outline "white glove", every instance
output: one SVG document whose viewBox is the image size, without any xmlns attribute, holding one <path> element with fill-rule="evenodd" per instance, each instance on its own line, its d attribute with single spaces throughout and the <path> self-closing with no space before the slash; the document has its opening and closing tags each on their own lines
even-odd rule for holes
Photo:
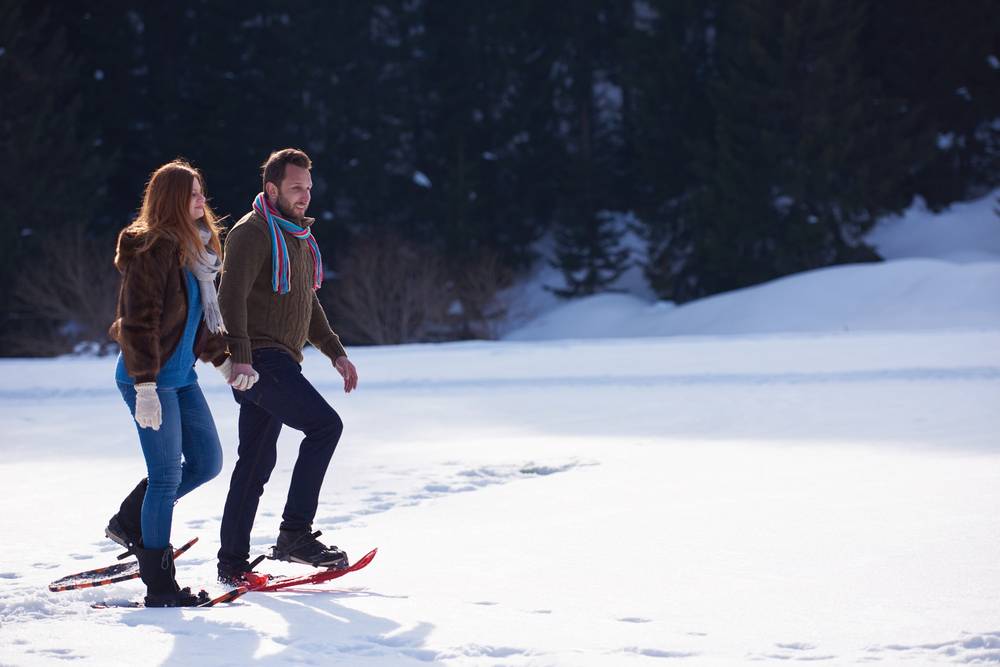
<svg viewBox="0 0 1000 667">
<path fill-rule="evenodd" d="M 155 381 L 135 384 L 136 394 L 135 419 L 140 427 L 158 430 L 162 422 L 161 405 L 157 394 Z"/>
<path fill-rule="evenodd" d="M 241 371 L 249 368 L 249 372 L 242 372 L 233 377 L 233 365 L 229 357 L 221 365 L 217 367 L 219 371 L 230 385 L 240 391 L 247 391 L 256 383 L 259 377 L 256 371 L 252 369 L 249 364 L 242 364 Z"/>
<path fill-rule="evenodd" d="M 239 374 L 234 381 L 232 386 L 241 391 L 247 391 L 258 381 L 259 376 L 255 370 L 252 374 L 247 375 Z"/>
<path fill-rule="evenodd" d="M 215 367 L 224 378 L 227 383 L 229 382 L 231 376 L 232 366 L 231 358 L 227 357 L 221 365 Z"/>
<path fill-rule="evenodd" d="M 232 382 L 232 386 L 238 390 L 243 391 L 247 391 L 258 381 L 259 375 L 256 371 L 248 374 L 239 373 Z"/>
</svg>

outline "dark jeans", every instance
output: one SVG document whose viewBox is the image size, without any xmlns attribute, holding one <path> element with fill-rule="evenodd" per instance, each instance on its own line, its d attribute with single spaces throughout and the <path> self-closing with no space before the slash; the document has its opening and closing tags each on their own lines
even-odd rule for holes
<svg viewBox="0 0 1000 667">
<path fill-rule="evenodd" d="M 261 379 L 247 392 L 234 391 L 235 400 L 240 404 L 238 457 L 232 477 L 221 525 L 221 547 L 218 555 L 220 563 L 232 566 L 247 563 L 249 556 L 250 536 L 260 497 L 276 463 L 278 439 L 283 423 L 304 433 L 292 475 L 280 530 L 310 529 L 317 510 L 319 493 L 330 461 L 343 430 L 342 419 L 301 373 L 301 367 L 290 355 L 276 348 L 254 349 L 252 362 Z"/>
</svg>

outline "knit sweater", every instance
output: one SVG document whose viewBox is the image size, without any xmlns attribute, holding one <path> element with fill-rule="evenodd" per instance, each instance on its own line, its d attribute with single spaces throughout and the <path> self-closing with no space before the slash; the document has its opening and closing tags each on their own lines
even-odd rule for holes
<svg viewBox="0 0 1000 667">
<path fill-rule="evenodd" d="M 347 355 L 338 336 L 331 328 L 313 286 L 313 258 L 307 243 L 280 229 L 288 249 L 290 273 L 290 291 L 279 295 L 272 288 L 272 250 L 266 221 L 255 212 L 249 212 L 229 232 L 225 242 L 224 261 L 219 292 L 219 305 L 228 331 L 227 340 L 233 363 L 251 363 L 253 348 L 278 348 L 287 352 L 301 364 L 302 348 L 307 340 L 332 360 Z M 301 224 L 308 227 L 314 220 L 306 217 Z"/>
</svg>

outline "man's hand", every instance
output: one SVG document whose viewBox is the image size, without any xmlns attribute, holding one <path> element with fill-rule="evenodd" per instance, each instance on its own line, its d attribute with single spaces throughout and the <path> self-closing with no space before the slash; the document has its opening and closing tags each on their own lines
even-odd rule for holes
<svg viewBox="0 0 1000 667">
<path fill-rule="evenodd" d="M 240 391 L 248 391 L 257 381 L 260 377 L 253 368 L 251 364 L 233 363 L 228 358 L 219 368 L 220 372 L 227 378 L 227 382 L 236 389 Z"/>
<path fill-rule="evenodd" d="M 349 393 L 358 386 L 358 375 L 355 367 L 351 361 L 345 356 L 339 356 L 334 363 L 335 367 L 344 379 L 344 389 L 345 393 Z"/>
</svg>

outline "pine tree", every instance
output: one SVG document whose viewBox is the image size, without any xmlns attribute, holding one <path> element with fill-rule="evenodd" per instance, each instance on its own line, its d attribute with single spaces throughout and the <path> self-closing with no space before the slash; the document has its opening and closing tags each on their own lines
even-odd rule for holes
<svg viewBox="0 0 1000 667">
<path fill-rule="evenodd" d="M 554 264 L 560 268 L 567 285 L 565 289 L 551 289 L 554 293 L 562 297 L 570 297 L 592 295 L 606 290 L 629 266 L 630 251 L 622 244 L 623 231 L 618 223 L 620 218 L 614 211 L 596 211 L 584 224 L 558 226 L 555 231 L 556 249 L 556 260 Z"/>
<path fill-rule="evenodd" d="M 658 240 L 647 275 L 661 296 L 681 301 L 765 281 L 779 276 L 841 262 L 870 260 L 878 258 L 863 242 L 863 235 L 882 213 L 900 208 L 905 202 L 898 196 L 912 153 L 897 138 L 900 126 L 892 105 L 874 81 L 864 76 L 859 59 L 859 35 L 865 23 L 866 3 L 856 0 L 848 2 L 775 3 L 763 0 L 751 0 L 732 7 L 720 18 L 718 75 L 710 91 L 716 122 L 711 142 L 702 147 L 698 165 L 702 185 L 666 212 L 666 231 Z"/>
<path fill-rule="evenodd" d="M 111 165 L 94 154 L 95 133 L 83 114 L 78 82 L 91 73 L 85 71 L 80 60 L 67 47 L 65 30 L 48 10 L 32 7 L 30 3 L 7 3 L 6 11 L 0 15 L 0 80 L 5 81 L 3 113 L 0 117 L 0 179 L 10 192 L 0 213 L 0 280 L 13 287 L 20 272 L 32 263 L 47 240 L 76 228 L 88 233 L 104 193 L 104 179 Z M 17 310 L 14 287 L 0 294 L 0 328 L 8 337 L 31 335 L 50 322 L 26 321 Z M 0 345 L 0 354 L 13 351 L 5 345 Z"/>
<path fill-rule="evenodd" d="M 614 210 L 621 210 L 623 199 L 616 185 L 622 183 L 624 171 L 620 158 L 625 152 L 624 93 L 620 69 L 614 65 L 618 42 L 629 28 L 633 17 L 630 11 L 620 11 L 621 5 L 597 0 L 577 6 L 576 11 L 565 15 L 564 40 L 552 83 L 556 90 L 556 109 L 562 130 L 563 160 L 559 176 L 553 265 L 562 272 L 566 287 L 552 289 L 556 294 L 565 297 L 594 294 L 607 288 L 629 267 L 630 251 L 621 244 L 622 230 L 616 228 Z"/>
<path fill-rule="evenodd" d="M 419 55 L 412 98 L 419 101 L 419 120 L 414 123 L 414 169 L 426 175 L 430 184 L 415 188 L 417 226 L 425 235 L 424 242 L 435 236 L 446 255 L 460 265 L 482 254 L 498 253 L 505 265 L 521 267 L 531 258 L 530 245 L 537 239 L 549 205 L 546 189 L 555 170 L 550 92 L 546 84 L 552 54 L 546 43 L 546 27 L 552 23 L 553 9 L 524 2 L 501 6 L 488 2 L 469 3 L 458 9 L 428 2 L 421 5 L 420 29 L 410 42 Z"/>
<path fill-rule="evenodd" d="M 654 220 L 659 208 L 690 190 L 697 181 L 693 166 L 697 146 L 705 142 L 712 130 L 712 109 L 709 102 L 707 81 L 711 68 L 715 28 L 716 3 L 702 0 L 652 0 L 635 5 L 644 9 L 635 16 L 630 30 L 626 33 L 622 54 L 624 86 L 629 103 L 626 107 L 626 127 L 628 139 L 627 163 L 632 166 L 630 200 L 642 220 Z"/>
<path fill-rule="evenodd" d="M 936 210 L 957 200 L 981 196 L 1000 183 L 1000 125 L 995 121 L 1000 114 L 1000 44 L 995 22 L 990 20 L 995 14 L 997 5 L 989 0 L 969 0 L 959 3 L 943 3 L 931 0 L 871 2 L 869 22 L 863 36 L 864 59 L 868 72 L 904 108 L 910 123 L 905 142 L 922 150 L 910 167 L 906 195 L 920 194 L 931 208 Z"/>
</svg>

